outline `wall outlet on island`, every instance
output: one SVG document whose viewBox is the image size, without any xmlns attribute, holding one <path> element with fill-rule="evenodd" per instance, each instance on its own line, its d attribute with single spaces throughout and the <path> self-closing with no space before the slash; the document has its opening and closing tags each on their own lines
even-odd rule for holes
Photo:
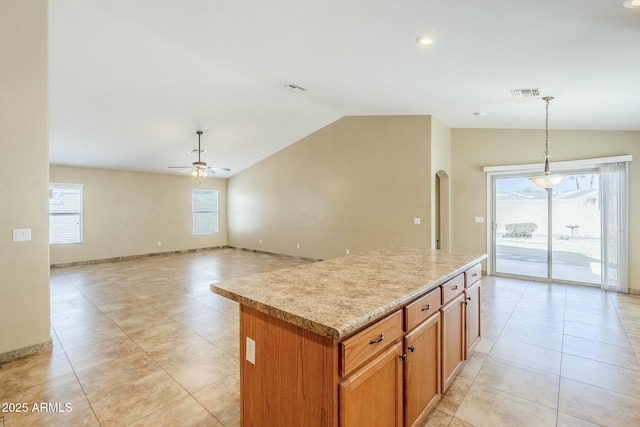
<svg viewBox="0 0 640 427">
<path fill-rule="evenodd" d="M 248 337 L 246 337 L 246 360 L 251 363 L 255 365 L 255 350 L 256 352 L 255 345 L 255 341 Z"/>
</svg>

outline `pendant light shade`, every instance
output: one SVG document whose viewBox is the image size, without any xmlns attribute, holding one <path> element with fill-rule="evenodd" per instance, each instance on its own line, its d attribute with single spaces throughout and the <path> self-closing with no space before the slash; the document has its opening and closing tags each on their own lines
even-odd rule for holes
<svg viewBox="0 0 640 427">
<path fill-rule="evenodd" d="M 565 176 L 557 174 L 555 175 L 551 174 L 549 164 L 549 154 L 548 131 L 549 102 L 554 99 L 554 97 L 548 96 L 542 98 L 546 103 L 545 133 L 545 163 L 543 176 L 541 175 L 529 178 L 534 184 L 541 188 L 549 189 L 560 183 Z"/>
</svg>

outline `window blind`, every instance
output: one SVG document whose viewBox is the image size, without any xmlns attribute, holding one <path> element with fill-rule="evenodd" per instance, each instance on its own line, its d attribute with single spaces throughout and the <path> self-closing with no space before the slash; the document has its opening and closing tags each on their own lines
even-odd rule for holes
<svg viewBox="0 0 640 427">
<path fill-rule="evenodd" d="M 51 245 L 60 244 L 81 243 L 83 240 L 83 214 L 82 185 L 74 184 L 49 184 L 49 239 Z"/>
<path fill-rule="evenodd" d="M 214 190 L 206 190 L 194 189 L 192 192 L 192 213 L 193 235 L 206 234 L 218 233 L 218 192 Z"/>
</svg>

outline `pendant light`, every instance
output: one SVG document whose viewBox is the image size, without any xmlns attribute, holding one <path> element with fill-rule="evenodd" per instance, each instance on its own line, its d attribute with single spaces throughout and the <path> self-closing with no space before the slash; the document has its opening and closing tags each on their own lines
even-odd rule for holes
<svg viewBox="0 0 640 427">
<path fill-rule="evenodd" d="M 549 154 L 548 131 L 549 102 L 555 98 L 554 97 L 548 96 L 542 98 L 546 103 L 545 133 L 545 160 L 544 173 L 545 174 L 529 178 L 534 184 L 541 188 L 550 189 L 559 183 L 564 177 L 564 175 L 552 175 L 549 166 Z"/>
</svg>

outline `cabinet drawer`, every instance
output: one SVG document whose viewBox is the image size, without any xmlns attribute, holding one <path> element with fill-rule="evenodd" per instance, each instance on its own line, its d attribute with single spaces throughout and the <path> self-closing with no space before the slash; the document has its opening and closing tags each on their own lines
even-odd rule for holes
<svg viewBox="0 0 640 427">
<path fill-rule="evenodd" d="M 374 356 L 394 342 L 398 341 L 403 336 L 402 311 L 399 310 L 394 313 L 370 326 L 353 336 L 340 343 L 340 373 L 343 378 Z"/>
<path fill-rule="evenodd" d="M 406 331 L 410 331 L 420 324 L 423 321 L 430 317 L 432 314 L 437 313 L 441 306 L 442 297 L 441 296 L 441 288 L 439 287 L 430 292 L 404 308 Z"/>
<path fill-rule="evenodd" d="M 447 282 L 441 286 L 442 290 L 442 305 L 447 303 L 461 293 L 464 289 L 464 274 L 460 274 Z"/>
<path fill-rule="evenodd" d="M 481 278 L 481 264 L 477 264 L 464 272 L 465 282 L 465 288 L 466 288 L 472 285 L 476 282 Z"/>
</svg>

